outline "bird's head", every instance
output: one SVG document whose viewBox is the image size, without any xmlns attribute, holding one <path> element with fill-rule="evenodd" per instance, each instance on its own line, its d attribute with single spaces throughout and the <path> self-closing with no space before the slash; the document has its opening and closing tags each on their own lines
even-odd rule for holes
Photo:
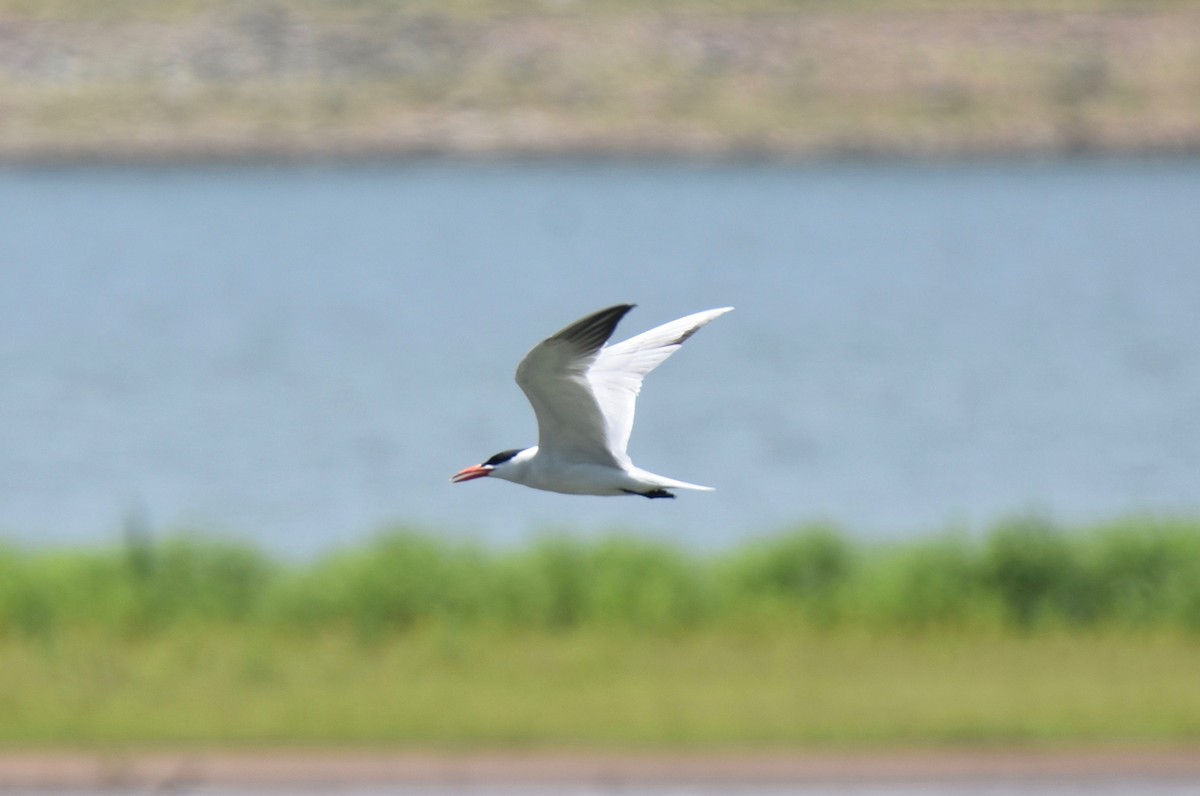
<svg viewBox="0 0 1200 796">
<path fill-rule="evenodd" d="M 493 475 L 503 478 L 507 478 L 512 470 L 531 455 L 533 448 L 505 450 L 494 455 L 481 464 L 465 468 L 450 478 L 453 483 L 459 483 L 479 478 Z"/>
</svg>

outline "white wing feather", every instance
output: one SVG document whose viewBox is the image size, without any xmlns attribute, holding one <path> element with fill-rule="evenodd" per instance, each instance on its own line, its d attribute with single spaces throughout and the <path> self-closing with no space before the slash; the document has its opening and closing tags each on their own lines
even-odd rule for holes
<svg viewBox="0 0 1200 796">
<path fill-rule="evenodd" d="M 714 319 L 732 310 L 732 306 L 698 312 L 654 328 L 629 339 L 601 350 L 586 375 L 604 419 L 606 446 L 613 456 L 628 461 L 626 452 L 634 421 L 637 399 L 644 377 L 669 357 L 697 330 Z"/>
<path fill-rule="evenodd" d="M 620 305 L 599 312 L 578 321 L 538 344 L 526 354 L 516 370 L 516 381 L 526 395 L 536 414 L 539 432 L 538 454 L 563 461 L 592 462 L 608 465 L 620 465 L 623 461 L 612 453 L 608 444 L 608 425 L 588 377 L 588 371 L 596 360 L 603 344 L 632 305 Z"/>
<path fill-rule="evenodd" d="M 626 451 L 633 424 L 637 399 L 644 377 L 677 350 L 698 328 L 733 309 L 729 307 L 695 313 L 655 328 L 607 348 L 599 348 L 632 305 L 620 305 L 586 317 L 535 346 L 519 364 L 515 378 L 536 412 L 539 430 L 539 453 L 564 461 L 591 462 L 624 467 L 631 463 Z"/>
</svg>

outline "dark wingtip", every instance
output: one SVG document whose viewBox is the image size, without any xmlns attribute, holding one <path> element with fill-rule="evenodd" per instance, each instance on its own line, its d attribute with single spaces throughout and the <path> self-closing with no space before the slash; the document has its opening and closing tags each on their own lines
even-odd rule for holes
<svg viewBox="0 0 1200 796">
<path fill-rule="evenodd" d="M 637 305 L 631 304 L 620 304 L 596 312 L 570 325 L 554 335 L 553 339 L 565 340 L 585 350 L 594 350 L 600 348 L 609 338 L 622 318 Z"/>
</svg>

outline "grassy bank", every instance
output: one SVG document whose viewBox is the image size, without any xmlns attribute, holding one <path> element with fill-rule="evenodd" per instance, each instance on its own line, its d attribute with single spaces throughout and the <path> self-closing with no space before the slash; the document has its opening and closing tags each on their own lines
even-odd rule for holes
<svg viewBox="0 0 1200 796">
<path fill-rule="evenodd" d="M 398 745 L 422 748 L 768 748 L 773 747 L 1116 742 L 1148 745 L 1200 740 L 1200 644 L 1175 637 L 1041 634 L 1029 637 L 975 635 L 873 636 L 846 634 L 743 635 L 721 632 L 658 637 L 586 630 L 567 633 L 487 633 L 443 628 L 393 636 L 366 647 L 350 636 L 334 633 L 305 638 L 195 629 L 131 643 L 72 633 L 49 643 L 0 641 L 1 748 L 97 745 Z"/>
<path fill-rule="evenodd" d="M 1083 529 L 1060 529 L 1037 519 L 1002 523 L 984 536 L 948 535 L 889 545 L 863 544 L 830 529 L 809 527 L 707 556 L 629 536 L 586 543 L 554 536 L 517 549 L 497 550 L 400 531 L 311 563 L 285 562 L 244 546 L 193 539 L 131 539 L 109 549 L 38 551 L 10 547 L 0 553 L 0 744 L 9 747 L 94 744 L 379 743 L 447 747 L 665 747 L 1196 740 L 1200 732 L 1200 523 L 1131 520 Z"/>
<path fill-rule="evenodd" d="M 984 535 L 946 534 L 893 544 L 868 544 L 826 527 L 801 528 L 713 554 L 702 554 L 644 538 L 618 535 L 590 543 L 553 535 L 516 549 L 497 549 L 401 530 L 309 563 L 284 562 L 246 545 L 183 537 L 155 541 L 135 535 L 117 547 L 77 550 L 0 549 L 0 638 L 52 638 L 62 632 L 84 631 L 136 638 L 194 625 L 291 633 L 350 632 L 367 640 L 435 625 L 540 632 L 598 629 L 651 634 L 693 632 L 709 629 L 775 634 L 799 629 L 902 632 L 943 630 L 1018 633 L 1040 630 L 1122 630 L 1200 634 L 1200 522 L 1129 520 L 1083 529 L 1063 529 L 1036 518 L 1003 522 Z"/>
</svg>

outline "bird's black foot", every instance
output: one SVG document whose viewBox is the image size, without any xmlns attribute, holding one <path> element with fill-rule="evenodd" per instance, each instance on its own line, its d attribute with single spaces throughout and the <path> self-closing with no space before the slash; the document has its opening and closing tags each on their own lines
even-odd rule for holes
<svg viewBox="0 0 1200 796">
<path fill-rule="evenodd" d="M 677 496 L 661 488 L 645 492 L 638 492 L 631 490 L 621 490 L 629 494 L 639 495 L 648 498 L 668 498 L 673 499 Z"/>
</svg>

